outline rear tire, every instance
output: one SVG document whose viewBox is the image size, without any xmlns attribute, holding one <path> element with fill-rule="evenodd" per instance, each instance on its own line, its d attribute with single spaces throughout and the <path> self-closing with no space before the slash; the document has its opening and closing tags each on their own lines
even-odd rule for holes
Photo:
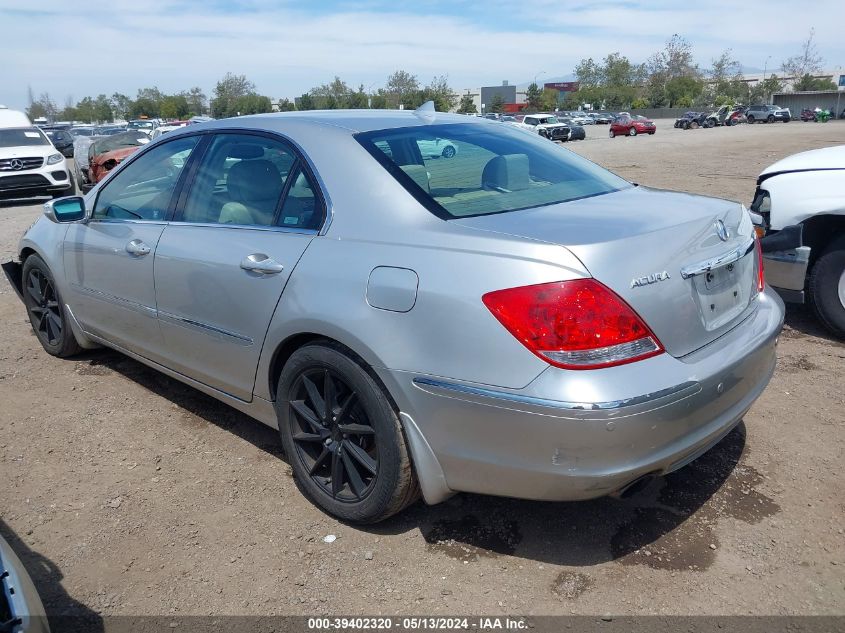
<svg viewBox="0 0 845 633">
<path fill-rule="evenodd" d="M 314 504 L 342 520 L 358 523 L 376 523 L 398 512 L 418 499 L 419 491 L 399 418 L 390 401 L 380 386 L 358 361 L 339 345 L 325 342 L 309 344 L 295 351 L 284 366 L 278 382 L 276 404 L 281 439 L 299 488 Z"/>
<path fill-rule="evenodd" d="M 845 338 L 845 238 L 839 238 L 825 250 L 814 265 L 809 278 L 808 289 L 810 302 L 823 325 L 836 336 L 840 338 Z"/>
<path fill-rule="evenodd" d="M 747 123 L 750 124 L 754 124 L 755 122 L 755 117 L 752 115 L 748 115 L 747 118 Z"/>
<path fill-rule="evenodd" d="M 609 131 L 609 138 L 614 138 L 616 134 L 615 135 L 615 131 L 611 128 Z"/>
<path fill-rule="evenodd" d="M 637 131 L 635 127 L 631 127 L 628 132 L 628 135 L 632 137 L 636 136 L 637 135 Z"/>
<path fill-rule="evenodd" d="M 447 159 L 452 158 L 455 156 L 456 152 L 455 148 L 452 146 L 446 146 L 442 151 L 442 157 Z"/>
<path fill-rule="evenodd" d="M 55 283 L 54 278 L 45 262 L 37 255 L 32 254 L 25 260 L 22 270 L 22 282 L 24 301 L 33 331 L 47 353 L 62 358 L 73 356 L 81 351 L 69 324 L 64 306 Z"/>
<path fill-rule="evenodd" d="M 772 115 L 769 115 L 767 118 L 767 123 L 774 123 L 775 119 L 776 118 Z"/>
</svg>

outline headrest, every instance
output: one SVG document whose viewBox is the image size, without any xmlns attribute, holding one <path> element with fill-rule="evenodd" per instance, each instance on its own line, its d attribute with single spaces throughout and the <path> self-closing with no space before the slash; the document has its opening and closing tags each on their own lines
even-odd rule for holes
<svg viewBox="0 0 845 633">
<path fill-rule="evenodd" d="M 244 143 L 240 143 L 229 146 L 226 151 L 227 158 L 235 158 L 243 160 L 248 160 L 260 158 L 264 157 L 264 151 L 262 146 L 254 144 Z"/>
<path fill-rule="evenodd" d="M 261 159 L 238 162 L 230 168 L 227 180 L 227 186 L 230 197 L 237 201 L 246 202 L 276 200 L 280 197 L 284 184 L 277 168 L 271 161 Z"/>
<path fill-rule="evenodd" d="M 482 175 L 482 186 L 509 191 L 516 191 L 528 188 L 529 184 L 529 164 L 527 154 L 509 154 L 495 157 L 485 165 Z"/>
<path fill-rule="evenodd" d="M 408 165 L 401 165 L 400 168 L 419 186 L 426 192 L 430 192 L 430 186 L 428 173 L 424 165 L 410 164 Z"/>
</svg>

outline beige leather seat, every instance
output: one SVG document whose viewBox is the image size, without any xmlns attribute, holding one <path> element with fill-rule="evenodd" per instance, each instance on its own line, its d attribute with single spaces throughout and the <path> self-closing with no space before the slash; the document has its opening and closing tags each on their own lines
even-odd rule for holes
<svg viewBox="0 0 845 633">
<path fill-rule="evenodd" d="M 267 226 L 272 224 L 276 208 L 284 186 L 284 182 L 278 169 L 271 161 L 259 159 L 257 160 L 245 160 L 237 163 L 230 168 L 227 179 L 227 190 L 231 201 L 223 205 L 218 222 L 226 224 L 256 225 Z"/>
</svg>

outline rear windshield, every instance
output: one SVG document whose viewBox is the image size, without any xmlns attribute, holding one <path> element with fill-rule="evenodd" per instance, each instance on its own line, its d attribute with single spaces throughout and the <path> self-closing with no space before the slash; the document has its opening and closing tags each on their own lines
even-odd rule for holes
<svg viewBox="0 0 845 633">
<path fill-rule="evenodd" d="M 41 131 L 34 128 L 14 128 L 12 129 L 0 129 L 0 147 L 40 146 L 51 144 Z"/>
<path fill-rule="evenodd" d="M 613 192 L 633 185 L 585 159 L 539 136 L 508 125 L 487 125 L 480 122 L 400 128 L 357 134 L 355 138 L 379 161 L 396 180 L 438 217 L 446 219 L 493 214 L 558 203 Z"/>
</svg>

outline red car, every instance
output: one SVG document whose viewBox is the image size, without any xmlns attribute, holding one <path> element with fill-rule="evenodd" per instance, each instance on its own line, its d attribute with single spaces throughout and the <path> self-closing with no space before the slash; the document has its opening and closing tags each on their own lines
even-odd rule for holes
<svg viewBox="0 0 845 633">
<path fill-rule="evenodd" d="M 610 125 L 609 136 L 612 138 L 618 135 L 635 136 L 638 134 L 648 134 L 653 135 L 656 130 L 655 124 L 648 118 L 638 115 L 631 115 L 627 113 L 622 113 L 616 117 Z"/>
</svg>

